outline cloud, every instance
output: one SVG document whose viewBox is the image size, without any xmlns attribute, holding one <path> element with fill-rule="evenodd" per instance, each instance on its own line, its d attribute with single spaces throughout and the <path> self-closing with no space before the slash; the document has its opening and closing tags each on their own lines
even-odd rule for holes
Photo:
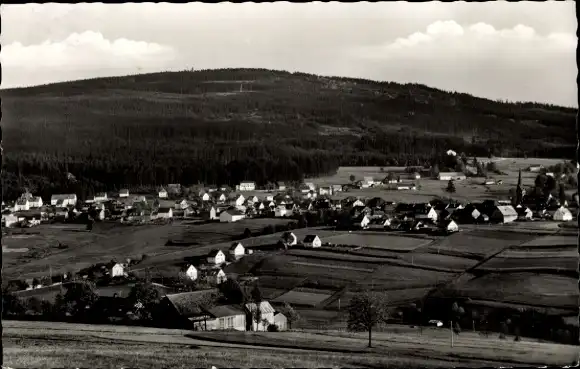
<svg viewBox="0 0 580 369">
<path fill-rule="evenodd" d="M 149 42 L 132 40 L 121 38 L 110 40 L 106 39 L 100 32 L 86 31 L 81 33 L 73 33 L 64 39 L 59 41 L 47 40 L 39 44 L 29 45 L 24 45 L 19 42 L 14 42 L 3 47 L 0 54 L 3 71 L 2 87 L 29 85 L 59 81 L 63 75 L 72 76 L 83 74 L 85 78 L 134 73 L 158 70 L 175 59 L 176 53 L 172 47 Z"/>
<path fill-rule="evenodd" d="M 506 99 L 520 101 L 524 100 L 543 101 L 577 106 L 575 75 L 576 71 L 575 54 L 577 39 L 574 34 L 561 32 L 544 35 L 538 33 L 534 28 L 521 24 L 505 29 L 497 29 L 489 24 L 481 22 L 463 26 L 452 20 L 435 22 L 426 27 L 425 31 L 412 33 L 405 37 L 400 37 L 380 45 L 373 45 L 350 48 L 346 53 L 351 57 L 357 58 L 362 64 L 380 71 L 384 79 L 402 82 L 417 82 L 435 86 L 445 89 L 468 92 L 485 97 Z"/>
</svg>

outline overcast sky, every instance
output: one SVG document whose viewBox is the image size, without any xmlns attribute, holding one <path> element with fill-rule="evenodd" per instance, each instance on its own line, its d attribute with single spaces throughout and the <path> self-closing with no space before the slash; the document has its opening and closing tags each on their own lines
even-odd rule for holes
<svg viewBox="0 0 580 369">
<path fill-rule="evenodd" d="M 469 93 L 486 98 L 544 102 L 577 107 L 576 27 L 575 5 L 573 1 L 551 2 L 419 3 L 394 2 L 344 4 L 340 3 L 206 4 L 83 4 L 1 5 L 2 24 L 0 60 L 2 64 L 2 88 L 31 85 L 95 77 L 172 70 L 236 67 L 255 67 L 402 82 L 416 82 L 443 89 Z"/>
</svg>

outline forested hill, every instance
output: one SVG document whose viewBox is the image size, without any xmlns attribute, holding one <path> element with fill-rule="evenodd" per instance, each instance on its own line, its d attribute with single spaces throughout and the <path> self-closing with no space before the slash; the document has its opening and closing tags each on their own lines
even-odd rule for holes
<svg viewBox="0 0 580 369">
<path fill-rule="evenodd" d="M 575 109 L 528 103 L 514 104 L 496 102 L 460 93 L 451 93 L 416 84 L 401 84 L 254 69 L 226 69 L 161 73 L 77 81 L 20 89 L 1 90 L 5 162 L 5 195 L 9 196 L 21 186 L 26 185 L 43 194 L 68 186 L 82 193 L 127 186 L 180 183 L 233 184 L 245 179 L 259 182 L 300 179 L 304 176 L 334 171 L 340 165 L 361 165 L 424 164 L 436 153 L 450 148 L 471 155 L 519 155 L 573 158 L 575 153 Z M 77 178 L 76 185 L 66 179 L 67 171 Z"/>
</svg>

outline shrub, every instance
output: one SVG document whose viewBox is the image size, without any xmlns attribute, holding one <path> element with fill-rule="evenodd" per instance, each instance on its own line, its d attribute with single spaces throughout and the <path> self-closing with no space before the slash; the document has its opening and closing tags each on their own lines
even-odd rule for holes
<svg viewBox="0 0 580 369">
<path fill-rule="evenodd" d="M 279 327 L 275 324 L 270 324 L 269 326 L 268 324 L 267 331 L 270 332 L 279 332 Z"/>
</svg>

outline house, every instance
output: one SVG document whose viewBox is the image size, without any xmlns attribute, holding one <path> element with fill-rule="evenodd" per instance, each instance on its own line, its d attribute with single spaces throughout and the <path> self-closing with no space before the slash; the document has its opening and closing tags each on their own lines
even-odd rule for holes
<svg viewBox="0 0 580 369">
<path fill-rule="evenodd" d="M 415 211 L 415 219 L 425 220 L 429 219 L 433 222 L 437 222 L 438 216 L 438 215 L 434 208 L 429 206 L 425 206 L 427 207 L 418 207 Z"/>
<path fill-rule="evenodd" d="M 572 213 L 566 208 L 562 206 L 561 206 L 554 212 L 553 216 L 553 220 L 556 221 L 561 221 L 563 222 L 570 221 L 574 218 L 573 217 Z"/>
<path fill-rule="evenodd" d="M 270 325 L 275 323 L 274 319 L 275 309 L 271 306 L 269 302 L 265 301 L 260 301 L 259 306 L 254 303 L 248 303 L 244 305 L 246 312 L 247 316 L 246 320 L 248 330 L 257 331 L 263 331 L 267 330 L 267 325 L 265 328 L 262 322 L 257 323 L 254 318 L 258 309 L 260 312 L 260 316 L 261 320 L 266 320 Z"/>
<path fill-rule="evenodd" d="M 282 205 L 277 207 L 276 208 L 274 213 L 275 217 L 285 217 L 291 215 L 292 215 L 292 211 L 286 208 L 286 206 Z"/>
<path fill-rule="evenodd" d="M 266 199 L 265 200 L 270 202 L 273 201 L 274 201 L 274 196 L 270 194 L 268 195 L 266 195 Z"/>
<path fill-rule="evenodd" d="M 207 212 L 204 212 L 204 219 L 209 220 L 215 220 L 219 219 L 218 213 L 216 208 L 212 206 Z"/>
<path fill-rule="evenodd" d="M 553 177 L 554 179 L 554 173 L 552 172 L 547 172 L 546 175 L 547 176 Z"/>
<path fill-rule="evenodd" d="M 219 218 L 222 223 L 227 223 L 239 221 L 245 218 L 245 213 L 237 209 L 229 209 L 220 213 Z"/>
<path fill-rule="evenodd" d="M 29 204 L 30 208 L 39 208 L 43 206 L 43 201 L 41 197 L 39 196 L 31 196 L 29 200 Z"/>
<path fill-rule="evenodd" d="M 321 247 L 322 244 L 320 238 L 316 235 L 308 235 L 304 238 L 302 243 L 304 247 L 315 248 Z"/>
<path fill-rule="evenodd" d="M 237 258 L 244 255 L 245 253 L 245 249 L 241 242 L 234 242 L 229 249 L 229 253 L 231 257 Z"/>
<path fill-rule="evenodd" d="M 120 263 L 115 263 L 109 268 L 110 277 L 114 278 L 117 277 L 122 277 L 126 275 L 124 265 Z"/>
<path fill-rule="evenodd" d="M 438 180 L 445 181 L 453 180 L 456 181 L 465 180 L 466 178 L 465 174 L 456 172 L 440 172 L 438 175 Z"/>
<path fill-rule="evenodd" d="M 219 193 L 221 194 L 217 195 L 216 201 L 221 204 L 225 203 L 227 199 L 227 195 L 226 197 L 225 193 Z M 201 200 L 206 201 L 208 200 L 203 200 L 203 199 Z"/>
<path fill-rule="evenodd" d="M 227 280 L 227 276 L 226 275 L 221 268 L 213 268 L 211 269 L 202 269 L 200 279 L 213 286 L 219 285 Z"/>
<path fill-rule="evenodd" d="M 187 278 L 192 281 L 193 281 L 197 280 L 198 276 L 198 271 L 196 267 L 192 265 L 187 265 L 182 271 Z"/>
<path fill-rule="evenodd" d="M 447 233 L 451 233 L 458 232 L 459 230 L 459 228 L 456 222 L 450 219 L 444 221 L 439 225 L 439 229 Z"/>
<path fill-rule="evenodd" d="M 516 210 L 511 206 L 505 206 L 499 205 L 501 206 L 496 206 L 495 210 L 492 213 L 490 217 L 490 221 L 500 223 L 509 223 L 517 220 L 518 216 Z"/>
<path fill-rule="evenodd" d="M 281 237 L 280 241 L 287 246 L 292 246 L 297 245 L 297 238 L 295 234 L 291 232 L 285 232 Z"/>
<path fill-rule="evenodd" d="M 397 185 L 397 190 L 416 190 L 416 186 L 413 184 L 401 184 Z"/>
<path fill-rule="evenodd" d="M 254 204 L 259 202 L 259 198 L 256 196 L 250 196 L 247 200 L 248 203 L 250 204 Z"/>
<path fill-rule="evenodd" d="M 367 176 L 365 176 L 362 181 L 361 186 L 363 188 L 368 188 L 374 185 L 374 181 L 373 177 Z"/>
<path fill-rule="evenodd" d="M 211 316 L 209 312 L 205 309 L 207 304 L 211 305 L 219 293 L 218 289 L 209 289 L 190 292 L 172 294 L 168 294 L 161 299 L 160 304 L 160 308 L 162 309 L 165 323 L 173 327 L 198 330 L 214 329 L 215 321 L 215 317 Z"/>
<path fill-rule="evenodd" d="M 94 201 L 97 202 L 102 202 L 107 201 L 107 194 L 103 192 L 99 193 L 97 193 L 94 198 Z"/>
<path fill-rule="evenodd" d="M 246 199 L 245 198 L 243 195 L 240 194 L 233 198 L 232 205 L 233 205 L 237 207 L 243 206 L 245 202 Z"/>
<path fill-rule="evenodd" d="M 320 187 L 319 189 L 319 193 L 321 196 L 324 195 L 329 195 L 329 196 L 333 195 L 333 188 L 330 186 L 326 186 L 324 187 Z"/>
<path fill-rule="evenodd" d="M 543 166 L 541 165 L 533 165 L 528 168 L 528 171 L 533 172 L 540 172 L 543 168 Z"/>
<path fill-rule="evenodd" d="M 26 198 L 20 198 L 16 201 L 14 209 L 15 212 L 22 211 L 26 211 L 30 210 L 30 203 L 28 199 Z"/>
<path fill-rule="evenodd" d="M 168 207 L 160 207 L 158 210 L 157 215 L 157 219 L 168 219 L 173 218 L 173 212 L 172 208 Z"/>
<path fill-rule="evenodd" d="M 340 192 L 342 192 L 342 185 L 339 184 L 335 184 L 331 186 L 333 193 Z"/>
<path fill-rule="evenodd" d="M 201 200 L 206 202 L 211 200 L 211 196 L 208 192 L 204 192 L 201 196 Z"/>
<path fill-rule="evenodd" d="M 255 182 L 248 181 L 244 181 L 239 184 L 238 189 L 240 191 L 255 191 L 256 187 Z"/>
<path fill-rule="evenodd" d="M 370 224 L 370 220 L 369 216 L 363 213 L 358 216 L 352 219 L 352 223 L 354 227 L 362 229 L 366 229 L 369 225 Z"/>
<path fill-rule="evenodd" d="M 274 320 L 273 324 L 277 326 L 279 331 L 283 331 L 287 330 L 288 326 L 288 321 L 286 316 L 280 312 L 276 311 L 275 310 L 274 316 Z"/>
<path fill-rule="evenodd" d="M 180 201 L 176 201 L 175 205 L 175 209 L 180 210 L 184 210 L 188 208 L 189 206 L 187 200 L 183 199 Z"/>
<path fill-rule="evenodd" d="M 220 265 L 226 262 L 226 258 L 225 254 L 221 251 L 222 250 L 217 249 L 209 252 L 206 259 L 209 264 L 214 265 Z"/>
<path fill-rule="evenodd" d="M 493 179 L 486 179 L 484 183 L 484 185 L 492 185 L 496 184 L 496 181 Z"/>
<path fill-rule="evenodd" d="M 122 198 L 128 198 L 129 196 L 129 190 L 127 189 L 121 189 L 119 192 L 119 197 Z"/>
<path fill-rule="evenodd" d="M 364 202 L 359 199 L 355 200 L 351 205 L 353 207 L 358 207 L 363 206 L 363 207 L 365 206 Z"/>
<path fill-rule="evenodd" d="M 277 187 L 278 191 L 285 191 L 287 187 L 286 186 L 284 182 L 277 182 Z"/>
<path fill-rule="evenodd" d="M 445 153 L 449 156 L 455 156 L 458 154 L 453 150 L 449 150 Z"/>
<path fill-rule="evenodd" d="M 2 223 L 4 227 L 11 227 L 15 226 L 18 222 L 18 217 L 12 214 L 3 214 L 2 217 Z"/>
<path fill-rule="evenodd" d="M 205 308 L 204 311 L 211 317 L 205 324 L 204 330 L 228 330 L 245 331 L 247 327 L 246 314 L 244 310 L 236 305 L 220 305 L 209 308 Z M 202 328 L 200 323 L 200 328 Z"/>
<path fill-rule="evenodd" d="M 158 190 L 158 197 L 161 198 L 167 198 L 168 196 L 168 194 L 166 190 L 162 187 Z"/>
<path fill-rule="evenodd" d="M 519 205 L 515 207 L 515 209 L 518 215 L 518 220 L 528 220 L 532 219 L 533 215 L 533 213 L 531 209 L 525 206 Z"/>
<path fill-rule="evenodd" d="M 316 185 L 312 182 L 306 182 L 304 183 L 309 190 L 310 191 L 316 191 Z"/>
<path fill-rule="evenodd" d="M 57 194 L 51 196 L 51 205 L 54 206 L 66 207 L 67 206 L 75 206 L 77 202 L 77 198 L 76 194 Z"/>
</svg>

